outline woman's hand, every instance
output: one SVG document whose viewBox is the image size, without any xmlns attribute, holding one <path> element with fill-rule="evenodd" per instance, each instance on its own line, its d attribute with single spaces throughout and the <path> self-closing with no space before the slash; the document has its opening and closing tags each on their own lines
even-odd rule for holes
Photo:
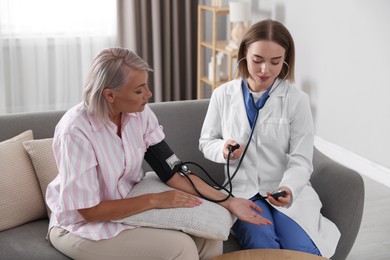
<svg viewBox="0 0 390 260">
<path fill-rule="evenodd" d="M 202 202 L 199 198 L 195 196 L 185 192 L 178 190 L 169 190 L 171 191 L 167 191 L 158 193 L 154 193 L 150 201 L 154 208 L 172 208 L 185 207 L 189 208 L 197 206 L 198 206 L 203 203 Z"/>
<path fill-rule="evenodd" d="M 286 207 L 290 205 L 291 205 L 291 196 L 292 192 L 291 191 L 288 187 L 284 186 L 283 186 L 278 189 L 279 190 L 284 190 L 286 193 L 286 195 L 282 197 L 279 197 L 278 200 L 277 200 L 272 197 L 270 192 L 267 192 L 268 200 L 271 204 L 276 205 L 274 206 Z"/>
<path fill-rule="evenodd" d="M 259 213 L 262 213 L 262 209 L 257 205 L 253 202 L 247 199 L 231 197 L 227 202 L 227 204 L 228 202 L 227 209 L 239 219 L 243 221 L 258 225 L 271 225 L 272 223 L 271 221 L 261 216 Z"/>
<path fill-rule="evenodd" d="M 229 152 L 229 148 L 230 146 L 234 146 L 238 144 L 238 143 L 231 139 L 230 139 L 225 142 L 223 150 L 223 155 L 225 159 L 227 159 Z M 239 148 L 234 151 L 233 152 L 230 158 L 230 160 L 234 160 L 238 158 L 242 155 L 244 148 L 245 147 L 241 146 Z"/>
</svg>

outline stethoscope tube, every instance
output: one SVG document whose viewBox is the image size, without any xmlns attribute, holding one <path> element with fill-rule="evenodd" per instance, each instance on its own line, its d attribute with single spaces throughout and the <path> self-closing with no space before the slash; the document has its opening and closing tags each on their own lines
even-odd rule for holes
<svg viewBox="0 0 390 260">
<path fill-rule="evenodd" d="M 198 166 L 207 176 L 214 184 L 213 188 L 217 189 L 218 190 L 223 190 L 227 192 L 227 196 L 225 198 L 217 200 L 211 199 L 202 194 L 198 189 L 191 179 L 187 174 L 184 175 L 191 184 L 200 197 L 209 201 L 217 203 L 222 202 L 223 202 L 229 199 L 229 197 L 234 197 L 233 193 L 232 192 L 232 185 L 231 180 L 224 186 L 221 185 L 213 179 L 210 175 L 203 167 L 196 163 L 195 162 L 187 161 L 188 162 L 184 162 L 180 165 L 185 165 L 190 164 Z M 202 180 L 207 183 L 207 181 L 197 174 L 196 176 Z M 227 184 L 229 184 L 229 190 L 227 189 L 226 188 Z"/>
<path fill-rule="evenodd" d="M 230 156 L 232 154 L 229 150 L 229 153 L 227 157 L 227 172 L 228 182 L 221 186 L 225 188 L 228 183 L 231 183 L 231 181 L 236 175 L 239 169 L 246 154 L 250 143 L 253 136 L 254 131 L 257 120 L 259 114 L 259 110 L 257 110 L 254 121 L 253 126 L 251 129 L 251 132 L 246 145 L 243 152 L 242 156 L 241 156 L 238 164 L 232 176 L 230 178 L 230 169 L 229 171 L 230 165 Z"/>
<path fill-rule="evenodd" d="M 227 192 L 227 196 L 225 198 L 218 200 L 208 198 L 200 192 L 189 176 L 186 174 L 184 175 L 191 184 L 200 197 L 205 199 L 209 201 L 217 203 L 226 201 L 230 197 L 234 197 L 232 190 L 232 180 L 236 175 L 239 169 L 247 151 L 253 135 L 259 112 L 259 110 L 257 110 L 255 117 L 253 126 L 249 137 L 243 153 L 235 170 L 231 177 L 229 168 L 230 162 L 230 158 L 233 151 L 229 150 L 227 157 L 227 181 L 225 184 L 221 185 L 212 178 L 208 172 L 204 168 L 198 164 L 190 161 L 184 162 L 180 165 L 185 165 L 190 164 L 195 165 L 200 168 L 213 183 L 215 185 L 214 188 L 218 190 L 223 190 Z M 195 175 L 206 183 L 208 182 L 198 175 Z M 227 185 L 229 185 L 229 189 L 225 189 Z"/>
<path fill-rule="evenodd" d="M 213 202 L 217 203 L 226 201 L 230 197 L 234 197 L 232 190 L 232 180 L 236 175 L 240 167 L 245 156 L 252 138 L 260 109 L 257 109 L 253 125 L 251 132 L 246 145 L 244 151 L 234 172 L 232 176 L 230 174 L 230 158 L 233 152 L 230 148 L 227 157 L 227 181 L 225 184 L 221 185 L 213 179 L 207 171 L 203 167 L 198 164 L 194 162 L 188 161 L 181 164 L 182 165 L 190 164 L 195 165 L 200 168 L 213 183 L 215 185 L 214 188 L 218 190 L 223 190 L 227 192 L 227 196 L 225 198 L 218 200 L 208 198 L 199 191 L 196 186 L 191 179 L 187 174 L 184 175 L 191 184 L 200 197 Z M 206 183 L 208 182 L 198 175 L 196 176 L 201 179 Z M 225 189 L 227 185 L 229 185 L 229 189 Z M 267 100 L 269 97 L 270 91 L 268 95 Z M 253 97 L 252 98 L 252 102 L 254 102 Z M 279 83 L 276 87 L 280 84 Z"/>
</svg>

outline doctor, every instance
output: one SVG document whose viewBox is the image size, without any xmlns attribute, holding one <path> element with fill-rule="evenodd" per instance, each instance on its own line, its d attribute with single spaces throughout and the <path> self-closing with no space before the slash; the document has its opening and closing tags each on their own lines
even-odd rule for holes
<svg viewBox="0 0 390 260">
<path fill-rule="evenodd" d="M 281 23 L 271 20 L 265 20 L 252 25 L 242 40 L 238 52 L 238 78 L 220 86 L 213 92 L 202 129 L 199 147 L 206 158 L 219 163 L 226 163 L 230 146 L 239 144 L 240 148 L 234 151 L 230 157 L 230 174 L 235 171 L 242 159 L 242 163 L 233 181 L 233 194 L 237 197 L 249 198 L 263 209 L 262 216 L 272 221 L 274 225 L 258 226 L 238 220 L 232 228 L 243 249 L 260 248 L 279 248 L 300 251 L 330 257 L 334 254 L 340 235 L 338 228 L 320 213 L 322 205 L 309 180 L 312 173 L 313 135 L 313 124 L 308 95 L 291 85 L 294 81 L 294 69 L 295 51 L 293 39 L 289 32 Z M 276 200 L 270 196 L 270 192 L 283 189 L 287 195 Z"/>
</svg>

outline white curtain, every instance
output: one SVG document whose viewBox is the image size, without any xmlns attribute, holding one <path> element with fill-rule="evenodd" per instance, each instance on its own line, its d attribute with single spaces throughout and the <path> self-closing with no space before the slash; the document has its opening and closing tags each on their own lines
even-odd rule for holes
<svg viewBox="0 0 390 260">
<path fill-rule="evenodd" d="M 117 41 L 117 0 L 0 0 L 0 114 L 49 110 L 67 109 L 81 101 L 83 85 L 89 71 L 93 59 L 100 50 L 104 48 L 115 46 Z"/>
</svg>

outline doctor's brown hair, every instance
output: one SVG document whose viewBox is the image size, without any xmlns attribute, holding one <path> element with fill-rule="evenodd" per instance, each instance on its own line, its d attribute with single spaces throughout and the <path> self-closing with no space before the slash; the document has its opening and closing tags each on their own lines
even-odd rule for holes
<svg viewBox="0 0 390 260">
<path fill-rule="evenodd" d="M 293 39 L 290 33 L 287 29 L 282 23 L 272 20 L 268 19 L 256 23 L 251 26 L 246 33 L 243 38 L 240 44 L 238 51 L 237 62 L 238 60 L 237 76 L 235 77 L 249 78 L 250 75 L 247 66 L 246 54 L 249 47 L 252 43 L 263 40 L 275 42 L 281 46 L 285 49 L 286 53 L 284 60 L 289 66 L 289 68 L 284 64 L 278 78 L 283 79 L 287 75 L 286 79 L 292 83 L 294 82 L 295 54 L 295 48 Z"/>
</svg>

